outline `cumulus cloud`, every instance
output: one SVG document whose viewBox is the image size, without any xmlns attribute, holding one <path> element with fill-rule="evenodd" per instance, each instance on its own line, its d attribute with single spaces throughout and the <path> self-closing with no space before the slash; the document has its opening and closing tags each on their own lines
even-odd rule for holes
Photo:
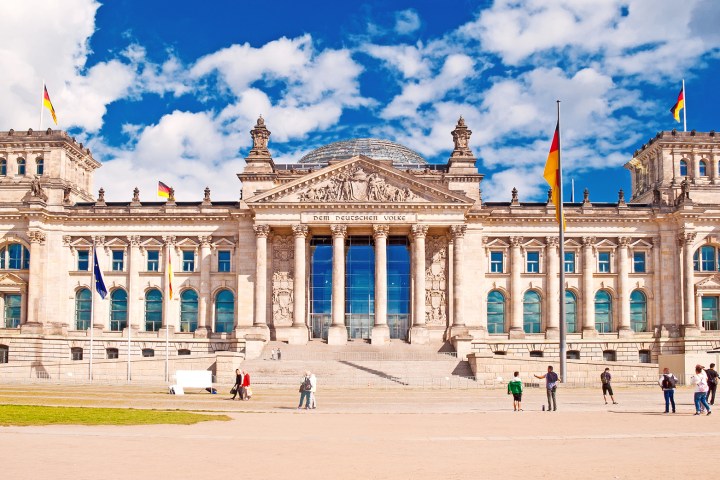
<svg viewBox="0 0 720 480">
<path fill-rule="evenodd" d="M 417 12 L 412 9 L 408 9 L 395 13 L 395 32 L 401 35 L 407 35 L 413 33 L 419 29 L 421 25 L 421 21 Z"/>
</svg>

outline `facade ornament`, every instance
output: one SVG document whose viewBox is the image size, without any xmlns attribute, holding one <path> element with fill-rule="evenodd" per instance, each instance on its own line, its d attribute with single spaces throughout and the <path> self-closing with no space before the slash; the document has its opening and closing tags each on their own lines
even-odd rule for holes
<svg viewBox="0 0 720 480">
<path fill-rule="evenodd" d="M 299 224 L 295 224 L 293 225 L 292 226 L 292 230 L 295 237 L 300 237 L 304 238 L 308 235 L 309 229 L 307 225 Z"/>
<path fill-rule="evenodd" d="M 445 325 L 447 322 L 447 284 L 448 270 L 447 259 L 448 243 L 447 236 L 430 236 L 428 239 L 425 254 L 425 283 L 426 281 L 425 299 L 426 309 L 425 307 L 426 323 L 429 325 Z"/>
<path fill-rule="evenodd" d="M 46 200 L 48 198 L 47 197 L 44 193 L 41 185 L 39 180 L 36 176 L 31 182 L 31 189 L 30 187 L 31 196 L 41 198 L 44 196 Z"/>
<path fill-rule="evenodd" d="M 68 186 L 63 188 L 63 204 L 67 204 L 71 203 L 70 194 L 71 196 L 72 188 Z"/>
<path fill-rule="evenodd" d="M 690 199 L 689 192 L 689 182 L 687 177 L 685 177 L 683 181 L 681 183 L 681 188 L 682 198 L 685 199 Z"/>
<path fill-rule="evenodd" d="M 211 199 L 210 196 L 211 191 L 209 187 L 206 186 L 205 190 L 204 188 L 204 194 L 203 203 L 207 204 L 211 203 Z"/>
<path fill-rule="evenodd" d="M 452 132 L 454 147 L 451 157 L 472 157 L 473 155 L 469 147 L 469 139 L 472 133 L 472 131 L 468 129 L 462 116 L 461 115 L 455 128 Z"/>
<path fill-rule="evenodd" d="M 263 237 L 267 238 L 269 236 L 270 230 L 270 226 L 266 224 L 260 224 L 252 226 L 255 232 L 256 236 L 257 237 Z"/>
<path fill-rule="evenodd" d="M 618 205 L 625 205 L 626 203 L 625 199 L 624 190 L 621 188 L 618 193 Z M 657 193 L 659 198 L 659 190 L 656 190 Z"/>
<path fill-rule="evenodd" d="M 169 235 L 167 236 L 163 236 L 162 238 L 166 246 L 172 246 L 176 244 L 176 236 Z"/>
<path fill-rule="evenodd" d="M 30 243 L 35 243 L 42 244 L 45 242 L 46 238 L 46 234 L 43 232 L 36 230 L 31 230 L 27 232 L 27 235 L 30 241 Z"/>
<path fill-rule="evenodd" d="M 450 227 L 450 231 L 453 237 L 456 238 L 460 238 L 464 237 L 467 227 L 467 225 L 463 224 L 459 224 L 461 225 L 451 225 Z"/>
<path fill-rule="evenodd" d="M 345 238 L 347 233 L 347 225 L 334 224 L 330 227 L 332 234 L 333 237 L 340 237 Z"/>
<path fill-rule="evenodd" d="M 375 224 L 377 225 L 373 225 L 373 238 L 387 237 L 389 233 L 389 226 L 387 225 L 379 225 Z"/>
<path fill-rule="evenodd" d="M 105 192 L 104 188 L 101 187 L 98 192 L 98 197 L 96 203 L 96 205 L 105 205 Z"/>
<path fill-rule="evenodd" d="M 69 235 L 65 235 L 62 237 L 63 245 L 68 246 L 70 246 L 72 239 L 73 238 Z"/>
<path fill-rule="evenodd" d="M 388 184 L 378 173 L 368 173 L 359 166 L 351 170 L 345 170 L 334 176 L 327 181 L 299 193 L 298 198 L 300 202 L 328 202 L 351 201 L 374 202 L 403 202 L 412 201 L 418 198 L 408 187 L 400 187 Z"/>
<path fill-rule="evenodd" d="M 590 247 L 594 246 L 596 242 L 596 237 L 592 236 L 581 237 L 581 242 L 583 246 Z"/>
<path fill-rule="evenodd" d="M 141 237 L 137 235 L 129 235 L 128 237 L 127 235 L 128 242 L 129 242 L 131 246 L 139 246 Z"/>
<path fill-rule="evenodd" d="M 632 239 L 630 238 L 632 237 L 618 237 L 618 243 L 620 247 L 628 247 L 630 244 Z"/>
<path fill-rule="evenodd" d="M 524 241 L 524 237 L 518 236 L 511 236 L 513 237 L 509 237 L 509 242 L 512 247 L 518 247 L 522 246 L 522 242 Z"/>
<path fill-rule="evenodd" d="M 428 229 L 428 225 L 417 224 L 415 224 L 411 226 L 411 232 L 413 237 L 416 238 L 421 237 L 425 237 L 427 233 Z"/>
<path fill-rule="evenodd" d="M 139 190 L 138 186 L 137 188 L 136 186 L 133 191 L 133 195 L 132 200 L 133 203 L 140 203 Z"/>
<path fill-rule="evenodd" d="M 168 195 L 168 199 L 166 203 L 170 204 L 171 203 L 175 203 L 175 198 L 174 194 L 175 192 L 174 188 L 170 187 L 169 190 Z"/>
<path fill-rule="evenodd" d="M 552 248 L 557 248 L 559 245 L 559 237 L 555 236 L 549 236 L 547 237 L 546 238 L 546 243 L 547 247 Z"/>
<path fill-rule="evenodd" d="M 684 231 L 678 235 L 678 241 L 681 247 L 682 246 L 687 245 L 692 246 L 693 243 L 698 233 L 694 232 Z"/>
<path fill-rule="evenodd" d="M 203 247 L 210 247 L 212 243 L 212 236 L 198 236 L 198 240 L 202 248 Z"/>
<path fill-rule="evenodd" d="M 583 205 L 588 205 L 590 204 L 589 193 L 589 189 L 587 188 L 585 188 L 583 192 Z"/>
<path fill-rule="evenodd" d="M 549 188 L 547 193 L 547 197 L 546 204 L 548 205 L 552 204 L 552 188 Z"/>
<path fill-rule="evenodd" d="M 519 202 L 518 191 L 516 187 L 512 187 L 514 188 L 511 191 L 511 205 L 519 205 Z"/>
<path fill-rule="evenodd" d="M 274 326 L 288 326 L 292 324 L 294 309 L 294 281 L 290 272 L 284 271 L 274 271 L 272 279 L 272 306 L 273 322 Z"/>
<path fill-rule="evenodd" d="M 256 156 L 269 157 L 270 153 L 268 149 L 269 137 L 271 133 L 266 127 L 262 115 L 260 115 L 254 128 L 250 132 L 253 143 L 253 146 L 248 156 Z"/>
<path fill-rule="evenodd" d="M 99 236 L 93 236 L 91 237 L 93 244 L 93 245 L 100 246 L 104 245 L 105 241 L 105 236 L 97 235 Z"/>
</svg>

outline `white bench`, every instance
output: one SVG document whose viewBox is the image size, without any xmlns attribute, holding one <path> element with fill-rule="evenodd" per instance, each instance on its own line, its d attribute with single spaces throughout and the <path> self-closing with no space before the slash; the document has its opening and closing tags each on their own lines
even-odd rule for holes
<svg viewBox="0 0 720 480">
<path fill-rule="evenodd" d="M 204 370 L 178 370 L 175 374 L 176 384 L 169 386 L 169 392 L 176 395 L 184 395 L 184 388 L 197 388 L 204 389 L 209 388 L 211 393 L 213 388 L 212 379 L 212 372 Z"/>
</svg>

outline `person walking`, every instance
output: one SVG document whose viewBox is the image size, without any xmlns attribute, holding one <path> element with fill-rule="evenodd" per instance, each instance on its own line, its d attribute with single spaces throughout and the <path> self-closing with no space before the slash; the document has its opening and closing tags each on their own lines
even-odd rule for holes
<svg viewBox="0 0 720 480">
<path fill-rule="evenodd" d="M 702 366 L 697 365 L 695 369 L 695 375 L 692 376 L 692 382 L 697 386 L 694 395 L 694 402 L 696 411 L 694 415 L 700 415 L 704 408 L 708 416 L 712 413 L 706 397 L 708 390 L 707 377 Z"/>
<path fill-rule="evenodd" d="M 231 391 L 233 395 L 232 400 L 235 400 L 236 396 L 240 396 L 240 399 L 242 399 L 241 393 L 243 378 L 242 374 L 240 369 L 235 369 L 236 377 L 235 383 Z"/>
<path fill-rule="evenodd" d="M 707 383 L 709 388 L 707 396 L 710 405 L 714 405 L 715 394 L 717 387 L 719 374 L 715 369 L 715 364 L 710 362 L 710 368 L 706 369 L 705 372 L 707 376 Z"/>
<path fill-rule="evenodd" d="M 672 413 L 676 413 L 676 406 L 674 400 L 674 393 L 678 378 L 670 372 L 669 368 L 665 367 L 663 371 L 663 375 L 661 375 L 658 382 L 663 391 L 665 403 L 665 409 L 664 413 L 669 413 L 670 403 L 672 406 Z"/>
<path fill-rule="evenodd" d="M 609 395 L 613 404 L 619 404 L 614 400 L 613 393 L 611 383 L 612 375 L 611 375 L 609 367 L 606 367 L 604 371 L 600 376 L 601 380 L 603 396 L 607 406 L 608 402 L 606 396 Z"/>
<path fill-rule="evenodd" d="M 519 376 L 519 372 L 515 370 L 513 379 L 508 383 L 508 394 L 513 394 L 513 405 L 514 411 L 522 411 L 521 405 L 522 395 L 522 381 Z"/>
<path fill-rule="evenodd" d="M 315 373 L 311 373 L 310 378 L 311 385 L 310 396 L 310 408 L 315 410 L 317 405 L 316 402 L 317 380 Z"/>
<path fill-rule="evenodd" d="M 551 399 L 552 401 L 552 411 L 557 411 L 556 395 L 557 385 L 559 378 L 557 374 L 553 370 L 553 366 L 548 366 L 547 373 L 542 375 L 533 375 L 539 379 L 546 379 L 546 387 L 548 403 L 548 411 L 551 411 Z"/>
<path fill-rule="evenodd" d="M 279 346 L 276 351 L 276 358 L 279 362 L 281 359 L 281 352 Z"/>
<path fill-rule="evenodd" d="M 249 393 L 250 385 L 250 375 L 244 369 L 242 372 L 242 379 L 241 400 L 249 400 L 250 397 Z"/>
<path fill-rule="evenodd" d="M 274 347 L 271 351 L 271 360 L 276 360 L 276 350 Z"/>
<path fill-rule="evenodd" d="M 300 393 L 300 399 L 298 407 L 299 410 L 302 406 L 304 400 L 305 402 L 305 409 L 310 409 L 310 400 L 312 385 L 310 378 L 312 372 L 306 371 L 301 383 L 299 391 Z"/>
</svg>

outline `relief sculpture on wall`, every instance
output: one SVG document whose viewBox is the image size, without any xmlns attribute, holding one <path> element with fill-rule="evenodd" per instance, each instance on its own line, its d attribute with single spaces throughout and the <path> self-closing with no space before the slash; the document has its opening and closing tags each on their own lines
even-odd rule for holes
<svg viewBox="0 0 720 480">
<path fill-rule="evenodd" d="M 272 295 L 272 317 L 274 326 L 288 326 L 292 324 L 293 312 L 293 273 L 292 269 L 294 257 L 294 251 L 293 236 L 288 236 L 276 235 L 273 239 L 273 258 Z"/>
<path fill-rule="evenodd" d="M 299 193 L 298 197 L 301 202 L 350 201 L 391 202 L 405 202 L 419 199 L 408 187 L 400 187 L 389 184 L 377 173 L 368 173 L 359 166 L 351 170 L 346 170 L 318 185 L 313 186 Z"/>
<path fill-rule="evenodd" d="M 429 236 L 427 240 L 426 251 L 426 321 L 427 325 L 445 325 L 447 320 L 447 238 L 443 236 Z"/>
</svg>

